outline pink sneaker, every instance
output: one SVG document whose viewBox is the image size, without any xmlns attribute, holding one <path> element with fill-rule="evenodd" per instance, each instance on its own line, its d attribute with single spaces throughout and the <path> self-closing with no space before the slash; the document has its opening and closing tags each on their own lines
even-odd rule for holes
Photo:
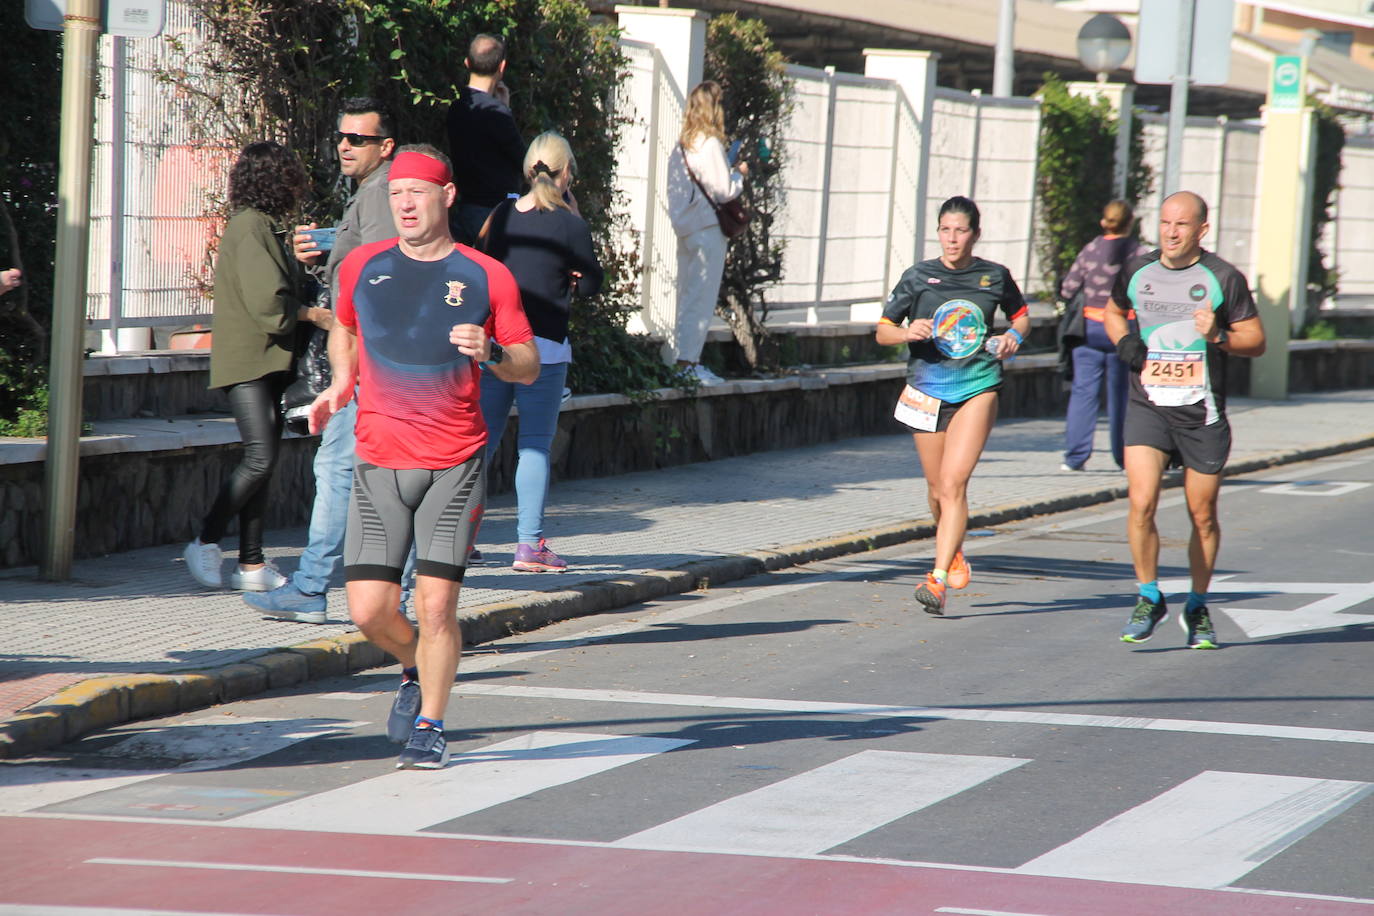
<svg viewBox="0 0 1374 916">
<path fill-rule="evenodd" d="M 544 572 L 564 572 L 567 567 L 567 563 L 547 546 L 546 541 L 541 538 L 537 545 L 518 544 L 513 563 L 511 568 L 521 571 Z"/>
</svg>

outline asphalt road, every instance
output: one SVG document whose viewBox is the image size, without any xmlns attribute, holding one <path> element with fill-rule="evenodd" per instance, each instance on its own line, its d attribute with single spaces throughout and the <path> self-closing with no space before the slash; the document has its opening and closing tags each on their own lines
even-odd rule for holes
<svg viewBox="0 0 1374 916">
<path fill-rule="evenodd" d="M 474 650 L 465 659 L 447 719 L 455 762 L 441 773 L 397 772 L 383 726 L 396 671 L 370 673 L 94 735 L 43 760 L 0 766 L 0 913 L 85 913 L 89 907 L 208 913 L 840 913 L 1087 914 L 1374 913 L 1374 702 L 1369 638 L 1374 632 L 1374 451 L 1230 479 L 1222 490 L 1223 548 L 1212 602 L 1222 650 L 1187 650 L 1175 615 L 1140 647 L 1117 640 L 1134 598 L 1122 503 L 975 532 L 966 543 L 975 578 L 939 619 L 920 613 L 910 594 L 928 566 L 930 544 L 912 544 L 557 625 Z M 1187 590 L 1182 492 L 1169 490 L 1161 511 L 1164 586 L 1176 611 Z"/>
</svg>

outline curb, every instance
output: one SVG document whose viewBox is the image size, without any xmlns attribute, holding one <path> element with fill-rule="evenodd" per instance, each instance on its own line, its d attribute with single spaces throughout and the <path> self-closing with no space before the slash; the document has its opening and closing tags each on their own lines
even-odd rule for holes
<svg viewBox="0 0 1374 916">
<path fill-rule="evenodd" d="M 312 681 L 392 664 L 395 660 L 356 632 L 262 652 L 249 660 L 215 668 L 164 674 L 114 675 L 89 679 L 63 689 L 47 700 L 0 723 L 0 760 L 33 755 L 95 731 L 136 720 L 185 712 Z M 481 606 L 460 618 L 466 645 L 480 644 L 558 621 L 589 615 L 812 562 L 865 552 L 935 536 L 934 523 L 913 521 L 814 541 L 696 561 L 670 568 L 581 583 L 564 590 L 540 592 L 521 600 Z M 969 516 L 968 527 L 983 527 L 1086 507 L 1126 497 L 1125 483 L 1050 499 L 1004 504 Z M 1374 446 L 1374 434 L 1353 439 L 1271 452 L 1226 466 L 1227 477 Z M 1182 487 L 1181 476 L 1164 479 L 1164 489 Z"/>
</svg>

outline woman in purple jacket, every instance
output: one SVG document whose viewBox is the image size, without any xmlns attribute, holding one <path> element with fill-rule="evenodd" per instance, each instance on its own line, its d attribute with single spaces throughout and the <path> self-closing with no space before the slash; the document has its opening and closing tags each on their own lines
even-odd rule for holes
<svg viewBox="0 0 1374 916">
<path fill-rule="evenodd" d="M 1111 452 L 1119 469 L 1124 463 L 1123 426 L 1127 385 L 1127 367 L 1120 361 L 1103 325 L 1104 309 L 1116 277 L 1125 261 L 1144 248 L 1131 234 L 1134 216 L 1131 206 L 1123 200 L 1113 200 L 1105 206 L 1100 224 L 1105 232 L 1086 245 L 1078 255 L 1060 289 L 1061 298 L 1070 302 L 1081 290 L 1083 297 L 1084 337 L 1071 351 L 1072 385 L 1067 412 L 1064 456 L 1061 471 L 1082 471 L 1091 455 L 1104 375 L 1106 380 Z"/>
</svg>

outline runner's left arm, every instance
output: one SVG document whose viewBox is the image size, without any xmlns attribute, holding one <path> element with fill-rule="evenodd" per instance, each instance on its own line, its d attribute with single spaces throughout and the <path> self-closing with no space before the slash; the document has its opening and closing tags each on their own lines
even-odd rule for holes
<svg viewBox="0 0 1374 916">
<path fill-rule="evenodd" d="M 1009 272 L 1003 267 L 1003 293 L 1000 304 L 1004 314 L 1009 319 L 1011 330 L 1016 333 L 1003 333 L 995 355 L 1000 360 L 1008 360 L 1016 354 L 1030 333 L 1031 325 L 1028 307 L 1020 290 Z"/>
</svg>

